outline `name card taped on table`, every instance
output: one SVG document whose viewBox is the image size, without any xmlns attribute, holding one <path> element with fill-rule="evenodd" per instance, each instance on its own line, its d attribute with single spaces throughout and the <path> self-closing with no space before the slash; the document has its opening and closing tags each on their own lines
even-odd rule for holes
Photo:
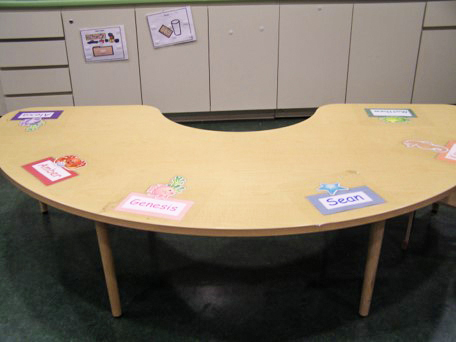
<svg viewBox="0 0 456 342">
<path fill-rule="evenodd" d="M 367 108 L 365 109 L 368 115 L 372 117 L 416 117 L 416 114 L 410 109 L 399 109 L 379 108 Z"/>
<path fill-rule="evenodd" d="M 326 215 L 365 207 L 380 204 L 386 201 L 366 186 L 360 186 L 362 187 L 353 188 L 343 191 L 339 191 L 337 195 L 319 194 L 308 196 L 307 199 L 324 215 Z"/>
<path fill-rule="evenodd" d="M 114 210 L 149 216 L 165 218 L 175 220 L 181 220 L 192 206 L 194 202 L 185 200 L 167 199 L 160 199 L 138 193 L 130 193 Z"/>
<path fill-rule="evenodd" d="M 47 185 L 51 185 L 66 179 L 77 176 L 78 174 L 70 170 L 68 170 L 56 164 L 54 158 L 50 157 L 44 159 L 27 164 L 22 167 L 40 180 L 43 184 Z"/>
<path fill-rule="evenodd" d="M 456 141 L 449 141 L 447 145 L 448 151 L 446 152 L 441 153 L 436 157 L 440 160 L 447 161 L 454 163 L 456 163 Z"/>
<path fill-rule="evenodd" d="M 17 113 L 11 120 L 16 120 L 35 119 L 56 119 L 64 112 L 61 110 L 57 111 L 22 111 Z"/>
</svg>

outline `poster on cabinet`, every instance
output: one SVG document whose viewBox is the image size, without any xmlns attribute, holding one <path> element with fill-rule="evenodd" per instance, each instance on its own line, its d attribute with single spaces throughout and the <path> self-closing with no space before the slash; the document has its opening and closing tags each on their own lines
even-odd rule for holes
<svg viewBox="0 0 456 342">
<path fill-rule="evenodd" d="M 124 60 L 128 60 L 128 53 L 126 43 L 124 25 L 117 25 L 117 26 L 97 28 L 83 29 L 80 30 L 85 60 L 88 62 L 109 61 Z"/>
<path fill-rule="evenodd" d="M 160 12 L 146 15 L 153 45 L 156 48 L 195 41 L 196 37 L 191 8 L 187 5 L 186 7 L 168 10 L 164 10 Z"/>
</svg>

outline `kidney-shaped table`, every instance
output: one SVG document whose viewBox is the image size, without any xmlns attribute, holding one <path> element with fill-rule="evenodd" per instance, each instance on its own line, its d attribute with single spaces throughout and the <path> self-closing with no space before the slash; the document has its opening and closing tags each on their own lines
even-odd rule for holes
<svg viewBox="0 0 456 342">
<path fill-rule="evenodd" d="M 119 317 L 121 308 L 107 224 L 149 231 L 190 235 L 238 237 L 271 236 L 321 232 L 370 224 L 370 234 L 360 306 L 360 315 L 368 315 L 381 248 L 386 219 L 414 211 L 450 195 L 456 186 L 456 107 L 445 105 L 422 105 L 349 104 L 321 106 L 311 118 L 295 125 L 266 131 L 240 132 L 209 131 L 187 127 L 167 119 L 157 109 L 147 106 L 110 106 L 42 108 L 30 108 L 5 114 L 0 120 L 0 167 L 6 177 L 21 190 L 43 203 L 95 221 L 112 314 Z"/>
</svg>

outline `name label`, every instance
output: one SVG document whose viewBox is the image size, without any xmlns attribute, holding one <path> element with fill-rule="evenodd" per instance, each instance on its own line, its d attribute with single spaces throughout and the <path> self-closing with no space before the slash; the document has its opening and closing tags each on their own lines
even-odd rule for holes
<svg viewBox="0 0 456 342">
<path fill-rule="evenodd" d="M 450 141 L 447 145 L 448 151 L 446 152 L 440 153 L 437 158 L 441 160 L 447 161 L 451 162 L 456 163 L 456 141 Z"/>
<path fill-rule="evenodd" d="M 322 214 L 326 215 L 349 210 L 357 209 L 369 206 L 380 204 L 386 201 L 366 186 L 362 186 L 348 190 L 338 192 L 337 195 L 319 194 L 306 197 Z"/>
<path fill-rule="evenodd" d="M 158 199 L 143 194 L 135 193 L 130 193 L 114 210 L 149 216 L 158 217 L 181 221 L 194 202 L 185 200 L 167 199 Z"/>
<path fill-rule="evenodd" d="M 63 168 L 59 166 L 54 163 L 54 158 L 50 157 L 45 159 L 34 162 L 23 166 L 24 170 L 25 169 L 37 178 L 46 185 L 54 184 L 58 182 L 72 177 L 77 176 L 77 173 Z"/>
<path fill-rule="evenodd" d="M 384 108 L 386 109 L 378 108 L 367 108 L 365 109 L 368 115 L 374 117 L 416 117 L 415 113 L 410 109 L 390 109 Z"/>
<path fill-rule="evenodd" d="M 10 120 L 20 120 L 36 118 L 45 119 L 56 119 L 61 115 L 63 111 L 59 110 L 60 111 L 25 111 L 19 112 Z"/>
</svg>

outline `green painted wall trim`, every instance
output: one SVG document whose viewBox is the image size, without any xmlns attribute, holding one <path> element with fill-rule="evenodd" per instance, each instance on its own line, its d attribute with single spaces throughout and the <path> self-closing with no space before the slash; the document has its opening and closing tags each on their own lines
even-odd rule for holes
<svg viewBox="0 0 456 342">
<path fill-rule="evenodd" d="M 265 0 L 211 0 L 191 0 L 184 2 L 181 0 L 0 0 L 0 8 L 34 8 L 57 7 L 75 7 L 98 6 L 127 5 L 137 5 L 148 4 L 152 5 L 159 4 L 182 4 L 215 3 L 230 3 L 237 2 L 235 3 L 250 2 L 265 2 Z"/>
</svg>

